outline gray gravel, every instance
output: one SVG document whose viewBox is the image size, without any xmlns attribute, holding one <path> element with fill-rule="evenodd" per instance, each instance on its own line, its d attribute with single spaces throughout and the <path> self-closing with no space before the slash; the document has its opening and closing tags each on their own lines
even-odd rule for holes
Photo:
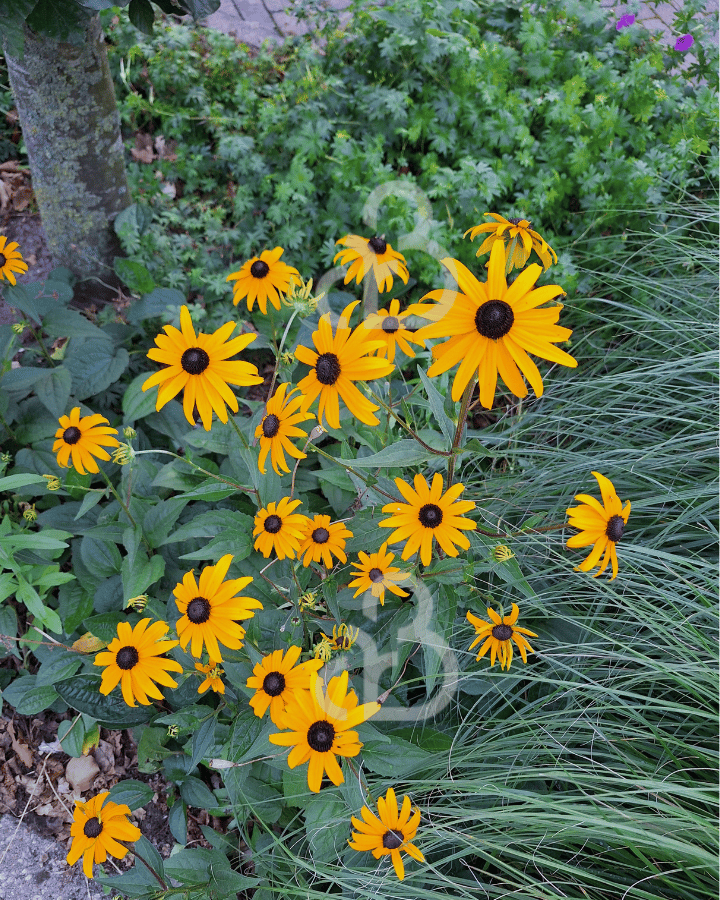
<svg viewBox="0 0 720 900">
<path fill-rule="evenodd" d="M 2 815 L 0 819 L 0 900 L 99 900 L 106 897 L 100 885 L 84 876 L 81 862 L 71 868 L 65 861 L 67 850 L 55 840 L 41 836 L 23 822 L 18 825 L 19 820 L 10 815 Z"/>
</svg>

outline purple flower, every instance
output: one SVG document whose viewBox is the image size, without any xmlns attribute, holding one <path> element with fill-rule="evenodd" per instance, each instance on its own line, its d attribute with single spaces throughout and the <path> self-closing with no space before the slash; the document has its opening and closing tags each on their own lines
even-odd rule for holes
<svg viewBox="0 0 720 900">
<path fill-rule="evenodd" d="M 635 21 L 635 16 L 632 14 L 626 14 L 619 19 L 616 24 L 616 28 L 618 31 L 633 24 Z"/>
<path fill-rule="evenodd" d="M 677 39 L 674 48 L 675 50 L 683 52 L 691 48 L 694 43 L 694 37 L 690 34 L 686 34 Z"/>
</svg>

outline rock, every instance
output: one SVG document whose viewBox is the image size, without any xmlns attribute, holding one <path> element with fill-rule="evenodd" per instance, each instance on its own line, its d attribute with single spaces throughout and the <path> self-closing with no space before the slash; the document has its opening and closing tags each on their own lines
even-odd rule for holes
<svg viewBox="0 0 720 900">
<path fill-rule="evenodd" d="M 75 791 L 84 792 L 90 790 L 96 777 L 100 773 L 100 769 L 92 756 L 84 756 L 79 758 L 71 758 L 66 766 L 65 777 Z"/>
</svg>

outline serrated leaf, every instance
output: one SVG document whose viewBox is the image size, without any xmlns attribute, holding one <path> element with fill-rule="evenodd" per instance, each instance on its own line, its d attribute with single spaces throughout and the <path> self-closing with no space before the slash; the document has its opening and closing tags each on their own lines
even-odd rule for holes
<svg viewBox="0 0 720 900">
<path fill-rule="evenodd" d="M 82 561 L 88 569 L 96 578 L 105 579 L 120 571 L 122 563 L 122 558 L 115 543 L 97 539 L 89 535 L 81 537 L 80 546 L 80 554 Z"/>
<path fill-rule="evenodd" d="M 75 653 L 67 651 L 60 650 L 54 652 L 48 660 L 41 665 L 37 675 L 37 686 L 50 685 L 54 685 L 72 676 L 82 664 L 82 658 Z"/>
<path fill-rule="evenodd" d="M 134 301 L 129 310 L 127 316 L 129 322 L 135 325 L 140 324 L 143 320 L 160 316 L 169 310 L 176 312 L 186 301 L 186 297 L 178 290 L 171 288 L 156 288 L 144 296 L 140 300 Z"/>
<path fill-rule="evenodd" d="M 104 391 L 112 384 L 118 380 L 129 364 L 129 353 L 122 347 L 115 347 L 110 340 L 92 338 L 88 339 L 70 338 L 63 365 L 70 370 L 73 380 L 73 392 L 75 399 L 81 400 Z"/>
<path fill-rule="evenodd" d="M 135 377 L 125 390 L 122 401 L 122 407 L 124 419 L 122 424 L 129 425 L 156 411 L 156 392 L 150 391 L 142 392 L 142 385 L 150 376 L 151 372 L 145 372 Z"/>
<path fill-rule="evenodd" d="M 116 257 L 114 261 L 114 270 L 118 276 L 128 287 L 132 291 L 139 294 L 147 294 L 154 290 L 156 286 L 155 282 L 147 268 L 137 261 L 120 257 Z M 132 0 L 131 7 L 133 2 L 147 2 L 147 0 Z"/>
<path fill-rule="evenodd" d="M 106 696 L 100 693 L 101 677 L 89 674 L 80 674 L 72 677 L 57 685 L 57 692 L 68 705 L 80 712 L 86 713 L 94 718 L 104 727 L 114 729 L 130 728 L 147 722 L 155 712 L 154 706 L 144 706 L 128 707 L 118 689 Z"/>
<path fill-rule="evenodd" d="M 43 317 L 43 328 L 51 337 L 85 337 L 106 340 L 105 336 L 101 329 L 94 325 L 84 316 L 74 310 L 63 307 L 59 307 L 52 310 Z M 72 289 L 70 289 L 72 297 Z"/>
</svg>

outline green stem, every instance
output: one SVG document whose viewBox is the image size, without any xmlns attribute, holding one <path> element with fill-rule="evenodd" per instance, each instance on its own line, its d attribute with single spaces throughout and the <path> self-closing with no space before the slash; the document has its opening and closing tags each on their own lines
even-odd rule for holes
<svg viewBox="0 0 720 900">
<path fill-rule="evenodd" d="M 147 453 L 157 453 L 169 455 L 187 464 L 196 470 L 218 481 L 233 487 L 238 491 L 252 493 L 257 495 L 257 491 L 253 488 L 240 485 L 226 478 L 210 472 L 199 466 L 187 458 L 174 453 L 170 451 L 155 449 L 140 451 L 134 451 L 136 456 Z"/>
<path fill-rule="evenodd" d="M 274 387 L 280 363 L 280 358 L 282 354 L 282 350 L 291 325 L 299 310 L 295 309 L 287 323 L 279 345 L 276 350 L 276 362 L 268 394 L 269 398 L 273 396 Z"/>
<path fill-rule="evenodd" d="M 129 510 L 129 506 L 123 501 L 118 492 L 102 468 L 98 466 L 98 468 L 106 483 L 131 522 L 134 529 L 138 526 L 134 519 Z M 142 538 L 143 542 L 151 555 L 153 553 L 152 548 L 143 534 Z"/>
<path fill-rule="evenodd" d="M 137 859 L 139 859 L 151 873 L 155 878 L 161 886 L 164 891 L 170 890 L 168 886 L 149 863 L 133 848 L 131 848 L 131 851 Z"/>
<path fill-rule="evenodd" d="M 231 414 L 228 418 L 229 422 L 231 423 L 239 437 L 245 449 L 249 449 L 249 445 L 244 435 L 241 431 L 234 418 Z"/>
<path fill-rule="evenodd" d="M 0 421 L 4 427 L 9 433 L 13 439 L 17 443 L 21 443 L 15 433 L 5 420 L 4 416 L 0 412 Z"/>
<path fill-rule="evenodd" d="M 448 461 L 447 484 L 447 490 L 452 486 L 455 465 L 456 453 L 460 443 L 464 426 L 466 421 L 468 408 L 476 381 L 476 377 L 473 377 L 467 385 L 462 397 L 457 426 L 452 445 L 450 457 Z"/>
<path fill-rule="evenodd" d="M 40 347 L 41 351 L 48 361 L 53 368 L 56 367 L 56 363 L 48 353 L 47 349 L 46 349 L 41 337 L 39 335 L 35 330 L 30 322 L 26 323 L 34 338 Z"/>
<path fill-rule="evenodd" d="M 426 449 L 434 454 L 446 457 L 450 457 L 453 452 L 439 450 L 428 445 L 399 417 L 394 412 L 366 383 L 367 388 L 373 399 L 384 409 L 418 442 Z"/>
</svg>

